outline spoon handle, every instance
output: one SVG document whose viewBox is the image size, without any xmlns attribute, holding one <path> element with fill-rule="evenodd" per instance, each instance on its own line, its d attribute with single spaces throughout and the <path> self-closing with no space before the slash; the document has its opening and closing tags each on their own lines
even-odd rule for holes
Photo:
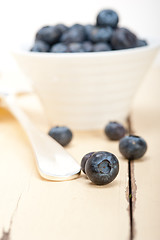
<svg viewBox="0 0 160 240">
<path fill-rule="evenodd" d="M 25 114 L 19 107 L 14 99 L 14 96 L 10 95 L 3 98 L 5 105 L 8 109 L 14 116 L 17 119 L 24 129 L 30 141 L 33 151 L 34 151 L 37 165 L 37 167 L 41 176 L 46 179 L 54 181 L 61 181 L 70 180 L 75 178 L 79 176 L 80 172 L 80 167 L 78 163 L 69 154 L 62 146 L 49 136 L 46 134 L 40 131 L 33 125 Z"/>
</svg>

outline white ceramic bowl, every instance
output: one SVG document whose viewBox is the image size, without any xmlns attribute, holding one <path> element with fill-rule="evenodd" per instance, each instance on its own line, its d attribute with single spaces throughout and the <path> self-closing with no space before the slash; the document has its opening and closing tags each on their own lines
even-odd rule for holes
<svg viewBox="0 0 160 240">
<path fill-rule="evenodd" d="M 124 122 L 129 114 L 133 98 L 140 84 L 151 65 L 159 49 L 160 44 L 159 41 L 151 41 L 148 46 L 132 49 L 106 52 L 92 53 L 66 53 L 62 54 L 48 53 L 37 53 L 29 52 L 27 47 L 23 47 L 20 49 L 14 51 L 13 54 L 20 68 L 28 77 L 30 79 L 34 89 L 40 98 L 46 114 L 51 126 L 58 125 L 66 125 L 73 129 L 100 129 L 104 128 L 108 121 L 117 121 Z"/>
</svg>

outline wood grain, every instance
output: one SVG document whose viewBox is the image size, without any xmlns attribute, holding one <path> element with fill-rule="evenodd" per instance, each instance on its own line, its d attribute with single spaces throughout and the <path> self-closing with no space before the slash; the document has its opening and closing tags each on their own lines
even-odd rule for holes
<svg viewBox="0 0 160 240">
<path fill-rule="evenodd" d="M 65 149 L 72 154 L 79 163 L 84 154 L 91 151 L 103 150 L 112 152 L 120 159 L 120 171 L 117 178 L 111 184 L 104 186 L 97 186 L 92 184 L 83 173 L 78 179 L 70 181 L 62 182 L 55 182 L 47 181 L 41 178 L 37 171 L 32 150 L 27 138 L 21 127 L 7 110 L 0 108 L 0 140 L 1 150 L 0 173 L 0 239 L 3 240 L 37 240 L 51 239 L 62 240 L 84 239 L 95 240 L 100 239 L 105 240 L 108 238 L 111 240 L 124 239 L 128 240 L 130 231 L 129 220 L 128 202 L 126 196 L 126 188 L 128 184 L 128 166 L 126 161 L 122 159 L 118 149 L 118 142 L 109 142 L 102 131 L 84 132 L 74 132 L 73 142 Z M 21 98 L 19 102 L 32 120 L 40 129 L 46 132 L 49 126 L 46 123 L 45 117 L 40 108 L 39 103 L 35 96 Z"/>
<path fill-rule="evenodd" d="M 95 240 L 100 239 L 104 240 L 108 239 L 113 240 L 121 239 L 128 240 L 130 236 L 129 199 L 128 178 L 128 162 L 122 158 L 119 152 L 117 142 L 109 142 L 102 131 L 74 132 L 73 142 L 65 149 L 72 154 L 79 163 L 84 154 L 91 151 L 103 150 L 112 152 L 120 159 L 120 171 L 115 181 L 108 185 L 102 187 L 93 185 L 86 177 L 83 172 L 79 178 L 71 181 L 61 182 L 53 182 L 42 179 L 39 175 L 37 171 L 33 152 L 29 142 L 23 130 L 19 124 L 6 109 L 0 108 L 0 144 L 1 148 L 0 171 L 0 240 L 40 240 L 49 239 L 63 240 L 84 239 Z M 133 214 L 133 220 L 134 240 L 160 240 L 160 190 L 159 186 L 160 180 L 159 168 L 160 169 L 159 153 L 160 131 L 160 100 L 159 96 L 160 82 L 160 66 L 156 65 L 152 69 L 140 88 L 133 105 L 131 123 L 133 132 L 145 138 L 148 144 L 148 150 L 145 156 L 131 164 L 131 171 Z M 42 131 L 47 132 L 50 127 L 47 122 L 38 100 L 34 95 L 18 98 L 19 103 L 29 117 Z M 19 80 L 14 77 L 14 81 L 19 85 Z"/>
<path fill-rule="evenodd" d="M 148 151 L 142 159 L 136 160 L 134 162 L 134 171 L 135 181 L 137 188 L 135 194 L 136 199 L 135 204 L 134 212 L 133 212 L 135 228 L 135 240 L 159 240 L 160 238 L 160 186 L 159 188 L 160 180 L 160 146 L 160 90 L 160 66 L 153 66 L 153 68 L 148 75 L 138 94 L 134 103 L 132 120 L 134 129 L 136 134 L 141 136 L 147 141 L 148 147 Z"/>
</svg>

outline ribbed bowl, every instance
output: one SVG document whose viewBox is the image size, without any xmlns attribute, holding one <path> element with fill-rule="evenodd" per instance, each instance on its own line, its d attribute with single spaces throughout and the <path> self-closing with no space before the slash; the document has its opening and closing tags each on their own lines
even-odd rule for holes
<svg viewBox="0 0 160 240">
<path fill-rule="evenodd" d="M 42 103 L 47 118 L 52 126 L 57 125 L 66 125 L 73 129 L 83 130 L 84 129 L 102 129 L 110 121 L 117 121 L 124 122 L 129 114 L 130 112 L 132 101 L 140 84 L 151 65 L 159 49 L 159 42 L 155 41 L 151 41 L 149 46 L 133 49 L 95 53 L 67 53 L 63 54 L 43 53 L 35 53 L 24 50 L 15 50 L 13 54 L 21 69 L 28 77 L 33 85 L 33 88 L 37 93 Z"/>
</svg>

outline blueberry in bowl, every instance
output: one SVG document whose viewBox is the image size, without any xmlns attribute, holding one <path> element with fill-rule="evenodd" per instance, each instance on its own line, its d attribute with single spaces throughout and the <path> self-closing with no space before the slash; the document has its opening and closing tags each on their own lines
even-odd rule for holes
<svg viewBox="0 0 160 240">
<path fill-rule="evenodd" d="M 93 46 L 93 52 L 98 52 L 111 51 L 111 47 L 109 43 L 101 42 L 97 42 L 99 43 L 95 43 Z"/>
<path fill-rule="evenodd" d="M 136 35 L 132 32 L 129 30 L 125 28 L 117 28 L 113 33 L 111 39 L 111 44 L 114 50 L 118 50 L 125 49 L 133 48 L 137 47 L 137 43 L 138 39 Z"/>
<path fill-rule="evenodd" d="M 60 38 L 60 42 L 67 43 L 65 44 L 74 43 L 80 43 L 86 40 L 86 36 L 84 26 L 83 26 L 79 24 L 76 24 L 74 25 L 69 28 L 68 29 L 68 30 L 63 33 Z"/>
<path fill-rule="evenodd" d="M 39 48 L 35 48 L 36 42 L 39 41 L 43 42 L 45 44 L 49 45 L 49 50 L 47 47 L 45 52 L 58 53 L 68 53 L 90 52 L 95 51 L 91 48 L 85 48 L 84 42 L 88 41 L 91 45 L 95 43 L 98 44 L 103 43 L 111 46 L 110 48 L 100 47 L 100 48 L 95 46 L 96 50 L 95 52 L 102 51 L 117 50 L 133 48 L 146 46 L 148 44 L 146 40 L 143 40 L 136 36 L 137 35 L 128 29 L 123 27 L 119 27 L 119 17 L 116 11 L 109 9 L 102 9 L 97 15 L 95 24 L 84 24 L 84 25 L 77 23 L 70 26 L 66 26 L 66 25 L 62 23 L 54 25 L 43 26 L 36 32 L 35 37 L 35 41 L 30 49 L 32 51 L 38 52 Z M 39 52 L 43 52 L 45 48 L 41 51 L 41 47 Z"/>
<path fill-rule="evenodd" d="M 93 27 L 93 28 L 90 32 L 89 40 L 94 43 L 102 42 L 109 43 L 109 42 L 111 39 L 113 33 L 113 29 L 110 27 L 101 27 L 95 26 L 97 27 Z"/>
<path fill-rule="evenodd" d="M 118 24 L 119 20 L 119 16 L 118 15 L 114 10 L 110 9 L 103 9 L 105 10 L 101 10 L 98 14 L 97 19 L 97 25 L 100 26 L 109 26 L 113 28 L 116 28 Z"/>
<path fill-rule="evenodd" d="M 54 26 L 45 26 L 41 28 L 37 31 L 35 38 L 35 40 L 40 40 L 45 42 L 51 45 L 58 42 L 60 38 L 61 34 L 61 31 L 57 28 Z"/>
<path fill-rule="evenodd" d="M 50 52 L 55 53 L 64 53 L 68 52 L 68 46 L 64 43 L 58 43 L 54 44 L 50 49 Z"/>
<path fill-rule="evenodd" d="M 41 40 L 36 40 L 33 45 L 31 49 L 32 52 L 48 52 L 50 49 L 50 45 L 48 43 Z"/>
<path fill-rule="evenodd" d="M 158 52 L 160 44 L 159 40 L 142 39 L 127 32 L 119 26 L 119 21 L 113 21 L 114 17 L 110 17 L 115 24 L 100 22 L 88 24 L 75 24 L 71 26 L 67 26 L 64 24 L 57 24 L 45 27 L 36 34 L 35 42 L 29 40 L 16 48 L 12 52 L 21 70 L 30 81 L 41 102 L 46 116 L 51 126 L 67 126 L 72 129 L 78 130 L 99 129 L 103 129 L 107 122 L 113 119 L 118 122 L 124 123 L 130 112 L 133 99 L 136 94 L 138 88 L 152 64 L 152 63 Z M 104 29 L 111 29 L 111 36 L 107 35 Z M 121 33 L 125 39 L 125 43 L 121 43 Z M 120 28 L 122 32 L 115 36 L 113 32 L 118 32 Z M 97 37 L 100 31 L 104 36 Z M 93 39 L 93 31 L 95 35 Z M 96 29 L 96 34 L 93 30 Z"/>
</svg>

